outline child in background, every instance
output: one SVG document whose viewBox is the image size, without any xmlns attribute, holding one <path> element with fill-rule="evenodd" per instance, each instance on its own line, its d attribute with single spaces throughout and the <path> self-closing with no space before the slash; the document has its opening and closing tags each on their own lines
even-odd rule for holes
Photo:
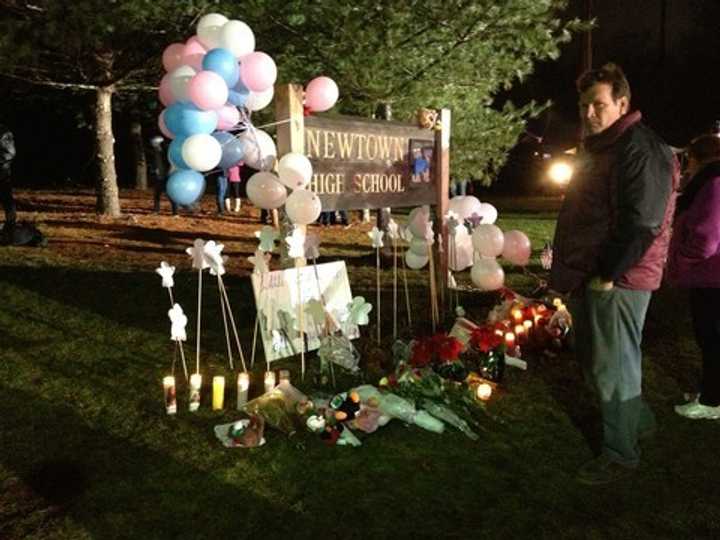
<svg viewBox="0 0 720 540">
<path fill-rule="evenodd" d="M 226 173 L 228 180 L 231 194 L 234 199 L 234 211 L 232 208 L 232 203 L 229 197 L 225 199 L 225 207 L 229 213 L 230 211 L 239 212 L 241 207 L 240 184 L 241 180 L 240 169 L 240 163 L 239 163 L 227 169 Z"/>
</svg>

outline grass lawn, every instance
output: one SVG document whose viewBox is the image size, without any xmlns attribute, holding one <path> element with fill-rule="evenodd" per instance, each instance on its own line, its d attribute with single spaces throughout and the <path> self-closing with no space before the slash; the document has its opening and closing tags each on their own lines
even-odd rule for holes
<svg viewBox="0 0 720 540">
<path fill-rule="evenodd" d="M 586 488 L 573 480 L 578 467 L 597 452 L 600 433 L 597 411 L 569 351 L 555 358 L 530 358 L 527 372 L 512 370 L 485 411 L 478 410 L 480 440 L 472 441 L 452 428 L 440 436 L 394 421 L 364 439 L 362 448 L 327 447 L 312 435 L 300 434 L 290 438 L 268 429 L 266 446 L 248 450 L 223 448 L 213 435 L 213 426 L 237 418 L 232 409 L 214 413 L 209 406 L 209 375 L 226 373 L 223 335 L 215 288 L 205 288 L 203 350 L 205 393 L 199 413 L 187 413 L 184 382 L 179 388 L 179 413 L 172 418 L 164 414 L 161 383 L 173 357 L 166 316 L 168 298 L 154 269 L 162 259 L 177 265 L 176 294 L 189 316 L 188 335 L 193 339 L 196 280 L 183 249 L 197 236 L 224 242 L 230 258 L 227 284 L 246 353 L 250 347 L 254 312 L 246 258 L 255 247 L 253 210 L 219 219 L 207 201 L 204 214 L 176 219 L 150 214 L 150 196 L 133 191 L 122 195 L 126 218 L 105 222 L 94 217 L 90 192 L 20 192 L 21 219 L 35 219 L 50 239 L 46 249 L 0 247 L 0 385 L 4 399 L 0 411 L 0 539 L 328 538 L 720 538 L 720 509 L 714 497 L 720 472 L 720 423 L 683 421 L 671 409 L 699 378 L 699 362 L 682 293 L 663 289 L 652 298 L 645 334 L 645 394 L 657 415 L 660 429 L 655 438 L 643 444 L 643 464 L 634 476 L 608 487 Z M 374 257 L 366 233 L 370 226 L 357 224 L 350 229 L 321 229 L 323 260 L 346 259 L 353 291 L 374 302 Z M 557 200 L 496 200 L 501 228 L 527 231 L 537 249 L 529 271 L 541 274 L 536 253 L 552 237 Z M 358 344 L 368 369 L 365 376 L 372 383 L 390 348 L 391 310 L 384 308 L 385 341 L 374 345 L 374 316 Z M 410 272 L 414 318 L 430 313 L 426 281 L 421 272 Z M 494 301 L 493 295 L 466 292 L 461 299 L 471 317 L 480 320 Z M 534 288 L 536 278 L 507 267 L 507 284 L 526 295 Z M 390 307 L 391 271 L 383 271 L 385 306 Z M 294 379 L 299 380 L 298 361 L 289 361 Z M 264 367 L 257 362 L 253 375 L 258 382 Z M 312 392 L 311 376 L 299 388 Z M 403 325 L 404 338 L 414 333 Z"/>
</svg>

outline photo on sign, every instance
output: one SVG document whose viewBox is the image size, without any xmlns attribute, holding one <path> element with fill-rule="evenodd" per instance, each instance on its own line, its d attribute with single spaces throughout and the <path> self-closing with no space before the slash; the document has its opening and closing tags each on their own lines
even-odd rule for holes
<svg viewBox="0 0 720 540">
<path fill-rule="evenodd" d="M 411 179 L 411 184 L 431 183 L 431 174 L 431 169 L 433 158 L 434 147 L 432 141 L 413 139 L 409 139 L 409 152 Z"/>
<path fill-rule="evenodd" d="M 299 354 L 302 343 L 299 334 L 298 300 L 302 297 L 305 340 L 305 351 L 318 349 L 325 325 L 341 331 L 350 339 L 359 338 L 359 327 L 348 322 L 349 314 L 348 306 L 353 302 L 346 266 L 344 260 L 330 263 L 275 271 L 251 276 L 256 305 L 258 311 L 260 332 L 267 362 Z M 300 287 L 301 297 L 299 297 L 297 276 L 300 271 Z"/>
</svg>

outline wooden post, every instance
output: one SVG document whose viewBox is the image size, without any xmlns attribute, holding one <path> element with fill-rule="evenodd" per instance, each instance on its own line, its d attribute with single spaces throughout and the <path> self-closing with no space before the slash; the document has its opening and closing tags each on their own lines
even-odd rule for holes
<svg viewBox="0 0 720 540">
<path fill-rule="evenodd" d="M 277 156 L 278 160 L 287 153 L 296 152 L 305 155 L 304 142 L 304 113 L 303 108 L 304 90 L 301 85 L 288 84 L 275 87 L 275 102 L 276 122 L 280 122 L 277 126 Z M 280 257 L 281 265 L 286 268 L 294 264 L 288 259 L 284 238 L 291 232 L 281 225 L 286 225 L 288 219 L 282 219 L 279 229 L 281 238 Z M 305 226 L 302 226 L 303 232 L 305 232 Z M 303 258 L 303 267 L 306 262 Z"/>
<path fill-rule="evenodd" d="M 439 118 L 441 129 L 435 132 L 435 180 L 437 188 L 437 213 L 442 241 L 442 249 L 439 253 L 440 287 L 442 291 L 446 291 L 448 283 L 448 228 L 445 222 L 445 216 L 448 211 L 450 163 L 451 110 L 441 108 Z M 442 298 L 441 312 L 445 311 L 445 296 L 443 293 Z"/>
</svg>

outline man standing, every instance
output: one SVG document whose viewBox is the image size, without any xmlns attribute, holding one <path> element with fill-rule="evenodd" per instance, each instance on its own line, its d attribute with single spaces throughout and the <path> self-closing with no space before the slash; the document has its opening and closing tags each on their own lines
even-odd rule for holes
<svg viewBox="0 0 720 540">
<path fill-rule="evenodd" d="M 16 208 L 12 192 L 11 171 L 12 161 L 16 154 L 14 139 L 12 132 L 0 123 L 0 204 L 2 204 L 5 216 L 5 222 L 1 233 L 8 238 L 12 238 L 13 233 L 16 223 Z"/>
<path fill-rule="evenodd" d="M 652 291 L 659 287 L 668 246 L 679 174 L 671 149 L 642 122 L 640 111 L 630 112 L 630 87 L 621 69 L 612 63 L 601 68 L 588 71 L 578 79 L 579 104 L 584 138 L 576 174 L 570 184 L 558 218 L 551 272 L 551 287 L 558 291 L 571 294 L 568 304 L 573 320 L 577 355 L 588 381 L 599 394 L 603 427 L 602 455 L 581 467 L 577 480 L 587 484 L 603 484 L 622 477 L 638 466 L 640 456 L 638 439 L 653 432 L 656 426 L 653 415 L 641 396 L 641 341 L 646 312 Z"/>
<path fill-rule="evenodd" d="M 150 141 L 153 157 L 150 167 L 153 178 L 153 185 L 154 191 L 153 195 L 154 207 L 154 213 L 158 214 L 160 211 L 160 202 L 162 194 L 166 192 L 166 188 L 168 177 L 168 166 L 166 162 L 166 153 L 163 146 L 164 138 L 158 135 L 153 137 Z M 174 201 L 170 200 L 172 212 L 174 216 L 178 215 L 178 206 Z"/>
</svg>

